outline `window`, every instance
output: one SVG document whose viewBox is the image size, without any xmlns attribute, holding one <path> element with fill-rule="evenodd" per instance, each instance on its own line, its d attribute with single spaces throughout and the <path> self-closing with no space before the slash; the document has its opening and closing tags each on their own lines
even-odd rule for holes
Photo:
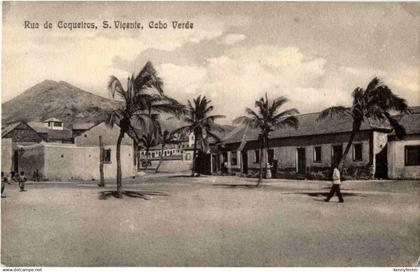
<svg viewBox="0 0 420 272">
<path fill-rule="evenodd" d="M 417 146 L 405 146 L 405 165 L 407 166 L 420 165 L 420 145 L 415 145 Z"/>
<path fill-rule="evenodd" d="M 190 153 L 186 153 L 186 160 L 191 160 L 191 154 Z"/>
<path fill-rule="evenodd" d="M 260 157 L 259 154 L 260 156 L 259 150 L 255 150 L 255 163 L 259 163 L 260 161 Z"/>
<path fill-rule="evenodd" d="M 231 165 L 237 165 L 237 152 L 235 151 L 233 152 L 231 152 Z"/>
<path fill-rule="evenodd" d="M 111 163 L 111 149 L 104 149 L 103 158 L 103 162 L 106 163 Z"/>
<path fill-rule="evenodd" d="M 318 146 L 314 147 L 314 149 L 313 158 L 314 162 L 321 162 L 322 160 L 322 150 L 321 146 Z"/>
<path fill-rule="evenodd" d="M 56 127 L 61 127 L 62 126 L 62 122 L 53 122 L 53 126 Z"/>
<path fill-rule="evenodd" d="M 353 160 L 356 161 L 362 161 L 362 152 L 363 148 L 362 144 L 358 143 L 360 144 L 354 144 L 353 147 Z"/>
</svg>

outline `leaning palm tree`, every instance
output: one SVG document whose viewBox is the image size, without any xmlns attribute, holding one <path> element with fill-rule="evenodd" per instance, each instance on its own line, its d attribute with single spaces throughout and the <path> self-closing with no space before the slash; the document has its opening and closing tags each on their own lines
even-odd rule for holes
<svg viewBox="0 0 420 272">
<path fill-rule="evenodd" d="M 268 157 L 267 152 L 269 145 L 269 134 L 276 129 L 279 129 L 287 127 L 292 127 L 297 129 L 299 122 L 295 115 L 299 113 L 297 109 L 294 108 L 279 112 L 279 109 L 289 100 L 282 96 L 275 99 L 270 103 L 266 93 L 266 95 L 255 102 L 255 106 L 258 110 L 257 112 L 247 107 L 245 111 L 247 115 L 239 117 L 234 120 L 234 124 L 243 124 L 251 128 L 259 130 L 258 140 L 260 145 L 260 169 L 259 178 L 256 186 L 258 187 L 262 180 L 263 167 L 262 166 L 262 155 L 264 150 L 265 157 Z"/>
<path fill-rule="evenodd" d="M 108 88 L 113 98 L 117 96 L 122 102 L 121 106 L 110 113 L 106 121 L 106 124 L 112 127 L 116 123 L 120 129 L 117 141 L 116 151 L 117 169 L 116 181 L 117 185 L 117 197 L 122 197 L 122 182 L 121 159 L 121 145 L 123 137 L 127 134 L 133 135 L 137 142 L 139 138 L 133 125 L 134 122 L 137 127 L 146 128 L 151 126 L 151 119 L 149 114 L 145 113 L 146 107 L 146 101 L 154 96 L 146 91 L 149 90 L 156 92 L 161 95 L 163 94 L 163 82 L 157 75 L 157 73 L 151 62 L 147 62 L 137 76 L 131 75 L 127 80 L 127 84 L 126 89 L 117 77 L 111 76 L 108 84 Z"/>
<path fill-rule="evenodd" d="M 161 145 L 160 155 L 160 159 L 158 164 L 155 170 L 155 174 L 156 172 L 157 174 L 160 167 L 163 160 L 163 158 L 164 148 L 169 144 L 179 144 L 180 140 L 181 139 L 177 138 L 177 135 L 167 130 L 163 130 L 165 131 L 159 133 L 159 141 Z"/>
<path fill-rule="evenodd" d="M 213 138 L 217 141 L 220 141 L 219 137 L 213 132 L 216 131 L 222 132 L 224 129 L 215 123 L 215 119 L 223 118 L 226 116 L 220 115 L 209 115 L 212 110 L 213 112 L 214 107 L 210 105 L 211 101 L 206 98 L 206 96 L 201 97 L 201 95 L 191 101 L 188 99 L 188 104 L 184 111 L 184 116 L 183 121 L 188 124 L 173 131 L 174 134 L 179 133 L 185 135 L 192 133 L 194 134 L 194 145 L 193 154 L 192 177 L 195 175 L 196 169 L 197 144 L 199 140 L 203 149 L 207 146 L 209 138 Z"/>
<path fill-rule="evenodd" d="M 352 93 L 353 102 L 351 107 L 337 106 L 327 108 L 320 113 L 317 120 L 325 119 L 334 115 L 347 115 L 351 117 L 353 122 L 351 134 L 343 155 L 336 164 L 340 169 L 343 168 L 344 163 L 343 163 L 349 151 L 355 136 L 364 121 L 387 121 L 394 130 L 399 139 L 405 135 L 405 130 L 391 114 L 390 112 L 395 111 L 402 113 L 410 113 L 406 100 L 397 96 L 382 82 L 375 76 L 369 83 L 365 89 L 358 87 Z"/>
</svg>

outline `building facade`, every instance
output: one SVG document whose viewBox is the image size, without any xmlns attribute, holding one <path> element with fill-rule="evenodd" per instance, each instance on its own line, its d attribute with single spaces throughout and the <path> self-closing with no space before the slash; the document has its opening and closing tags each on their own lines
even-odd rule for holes
<svg viewBox="0 0 420 272">
<path fill-rule="evenodd" d="M 388 177 L 394 179 L 420 179 L 420 107 L 412 108 L 412 114 L 403 116 L 398 122 L 405 128 L 407 134 L 403 139 L 399 139 L 393 134 L 389 135 L 388 140 L 387 160 L 388 162 Z"/>
<path fill-rule="evenodd" d="M 112 129 L 104 124 L 106 123 L 100 123 L 78 136 L 74 140 L 74 144 L 43 142 L 39 144 L 21 147 L 23 151 L 19 159 L 20 169 L 30 174 L 38 170 L 43 180 L 100 180 L 100 164 L 102 159 L 105 179 L 115 178 L 117 165 L 116 160 L 116 144 L 119 132 L 119 127 L 115 125 Z M 121 146 L 121 156 L 122 176 L 125 178 L 135 176 L 137 172 L 134 149 L 134 141 L 128 136 L 124 136 Z M 101 138 L 102 145 L 101 146 L 99 138 Z M 103 149 L 102 153 L 100 145 Z"/>
<path fill-rule="evenodd" d="M 299 125 L 298 129 L 287 128 L 273 131 L 270 137 L 268 150 L 264 149 L 261 155 L 258 137 L 259 131 L 244 127 L 237 128 L 227 135 L 220 146 L 218 160 L 218 171 L 225 171 L 230 174 L 255 176 L 259 172 L 260 162 L 266 168 L 267 162 L 274 177 L 285 178 L 329 179 L 332 165 L 341 159 L 351 134 L 352 126 L 352 120 L 348 117 L 338 117 L 317 121 L 318 113 L 298 115 Z M 344 167 L 343 176 L 347 178 L 367 179 L 374 178 L 386 178 L 388 173 L 387 151 L 388 136 L 391 130 L 382 124 L 363 123 L 361 129 L 356 134 L 348 154 L 344 160 Z M 222 167 L 226 161 L 228 167 Z"/>
<path fill-rule="evenodd" d="M 16 172 L 19 170 L 18 159 L 22 151 L 18 146 L 24 146 L 31 145 L 36 143 L 40 143 L 43 139 L 38 133 L 25 122 L 22 121 L 8 125 L 2 129 L 2 172 L 8 173 L 12 171 Z"/>
</svg>

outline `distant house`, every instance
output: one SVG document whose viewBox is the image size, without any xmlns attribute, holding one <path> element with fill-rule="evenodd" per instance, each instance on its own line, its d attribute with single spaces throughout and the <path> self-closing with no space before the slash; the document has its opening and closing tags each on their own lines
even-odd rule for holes
<svg viewBox="0 0 420 272">
<path fill-rule="evenodd" d="M 72 130 L 64 126 L 64 123 L 60 120 L 56 118 L 50 118 L 42 122 L 32 121 L 27 124 L 32 127 L 46 142 L 67 143 L 73 143 L 73 135 Z"/>
<path fill-rule="evenodd" d="M 43 122 L 48 129 L 55 130 L 63 130 L 64 128 L 63 122 L 60 120 L 56 118 L 48 118 L 47 120 L 43 121 Z"/>
<path fill-rule="evenodd" d="M 42 141 L 43 139 L 34 129 L 25 122 L 21 121 L 22 122 L 17 122 L 9 125 L 3 128 L 2 129 L 2 139 L 8 138 L 12 138 L 13 143 L 18 143 L 23 145 L 28 144 L 38 143 Z"/>
<path fill-rule="evenodd" d="M 162 145 L 160 144 L 150 148 L 149 153 L 149 159 L 155 159 L 159 160 L 162 153 L 164 160 L 165 159 L 174 159 L 176 160 L 181 159 L 182 151 L 181 145 L 175 144 L 166 144 L 162 152 Z M 146 154 L 146 152 L 143 148 L 140 152 L 142 158 L 145 158 Z"/>
<path fill-rule="evenodd" d="M 41 142 L 43 139 L 40 135 L 25 122 L 22 121 L 10 124 L 2 129 L 2 172 L 8 173 L 11 171 L 18 171 L 18 158 L 21 153 L 21 150 L 19 150 L 19 146 L 24 145 L 29 145 Z"/>
<path fill-rule="evenodd" d="M 95 126 L 98 123 L 86 122 L 76 122 L 74 123 L 73 123 L 71 128 L 72 130 L 73 137 L 76 137 L 80 135 L 84 132 Z"/>
<path fill-rule="evenodd" d="M 53 180 L 98 180 L 100 176 L 99 168 L 101 160 L 103 161 L 105 178 L 115 178 L 116 174 L 116 145 L 119 132 L 119 128 L 117 125 L 112 128 L 105 125 L 105 123 L 100 123 L 74 138 L 74 143 L 68 143 L 46 142 L 24 147 L 23 155 L 19 159 L 19 165 L 25 172 L 32 173 L 37 168 L 44 179 Z M 136 175 L 134 144 L 133 138 L 126 136 L 122 140 L 121 151 L 122 173 L 123 177 L 130 177 Z M 104 152 L 100 152 L 99 137 L 101 137 Z"/>
</svg>

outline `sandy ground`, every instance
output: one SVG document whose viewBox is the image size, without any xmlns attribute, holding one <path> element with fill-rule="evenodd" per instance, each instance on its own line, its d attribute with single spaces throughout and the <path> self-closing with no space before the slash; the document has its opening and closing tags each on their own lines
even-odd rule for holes
<svg viewBox="0 0 420 272">
<path fill-rule="evenodd" d="M 100 192 L 115 189 L 111 184 L 104 189 L 90 183 L 46 183 L 28 184 L 26 192 L 19 193 L 16 185 L 6 186 L 6 197 L 1 200 L 2 221 L 1 262 L 9 266 L 411 266 L 416 263 L 420 254 L 420 244 L 419 181 L 373 182 L 348 181 L 343 186 L 345 203 L 340 205 L 335 197 L 330 204 L 323 202 L 323 194 L 328 191 L 329 183 L 313 181 L 271 181 L 260 188 L 252 188 L 250 180 L 234 177 L 208 177 L 192 178 L 164 175 L 157 177 L 143 177 L 125 182 L 125 189 L 145 193 L 148 199 L 130 197 L 101 199 Z"/>
</svg>

